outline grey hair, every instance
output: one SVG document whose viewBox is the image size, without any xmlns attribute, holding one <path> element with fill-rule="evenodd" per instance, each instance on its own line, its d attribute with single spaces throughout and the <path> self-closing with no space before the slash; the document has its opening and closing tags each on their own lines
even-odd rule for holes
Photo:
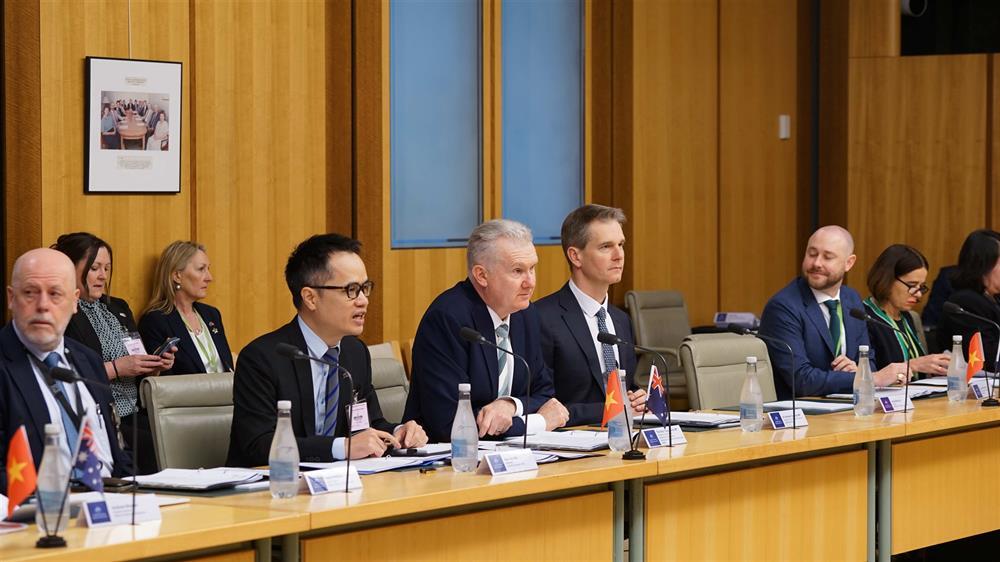
<svg viewBox="0 0 1000 562">
<path fill-rule="evenodd" d="M 470 234 L 467 249 L 467 267 L 470 274 L 474 265 L 488 265 L 495 262 L 495 242 L 500 239 L 506 239 L 527 244 L 533 244 L 533 235 L 529 227 L 519 222 L 507 219 L 493 219 L 476 226 Z"/>
</svg>

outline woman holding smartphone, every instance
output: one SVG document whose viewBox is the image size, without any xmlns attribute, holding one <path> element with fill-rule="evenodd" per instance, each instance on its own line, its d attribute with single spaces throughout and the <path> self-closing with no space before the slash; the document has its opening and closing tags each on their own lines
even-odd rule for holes
<svg viewBox="0 0 1000 562">
<path fill-rule="evenodd" d="M 164 350 L 161 355 L 150 355 L 142 348 L 133 315 L 126 301 L 109 295 L 112 269 L 112 251 L 110 245 L 93 234 L 78 232 L 61 235 L 52 248 L 65 253 L 76 266 L 78 286 L 80 293 L 77 312 L 71 319 L 64 334 L 89 347 L 102 356 L 106 373 L 112 389 L 115 416 L 125 449 L 134 454 L 135 443 L 131 443 L 134 425 L 139 425 L 139 448 L 138 469 L 143 474 L 157 471 L 148 422 L 148 417 L 138 404 L 137 379 L 143 376 L 154 376 L 173 367 L 175 347 Z"/>
<path fill-rule="evenodd" d="M 169 338 L 180 338 L 177 345 L 178 351 L 172 368 L 162 374 L 181 374 L 214 373 L 233 371 L 233 360 L 219 310 L 200 301 L 206 297 L 212 278 L 208 256 L 203 246 L 192 241 L 175 241 L 164 250 L 154 271 L 154 286 L 151 300 L 139 322 L 139 331 L 147 348 L 161 345 Z"/>
</svg>

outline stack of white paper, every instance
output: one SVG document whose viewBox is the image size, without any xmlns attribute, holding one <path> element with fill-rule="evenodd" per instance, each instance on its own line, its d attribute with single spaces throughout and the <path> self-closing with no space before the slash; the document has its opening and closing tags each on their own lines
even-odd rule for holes
<svg viewBox="0 0 1000 562">
<path fill-rule="evenodd" d="M 167 469 L 151 475 L 138 476 L 136 480 L 140 486 L 148 488 L 201 491 L 231 487 L 241 484 L 245 484 L 262 480 L 264 475 L 263 471 L 241 468 L 220 467 L 211 469 Z"/>
</svg>

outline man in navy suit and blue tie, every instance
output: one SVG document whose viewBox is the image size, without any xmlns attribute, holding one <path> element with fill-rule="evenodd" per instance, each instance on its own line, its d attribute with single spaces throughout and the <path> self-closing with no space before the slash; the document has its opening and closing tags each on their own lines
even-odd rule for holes
<svg viewBox="0 0 1000 562">
<path fill-rule="evenodd" d="M 624 369 L 630 387 L 634 388 L 636 359 L 632 346 L 603 344 L 596 340 L 600 332 L 612 333 L 627 341 L 634 341 L 630 321 L 625 312 L 610 304 L 608 294 L 610 286 L 621 281 L 625 259 L 625 238 L 622 226 L 626 219 L 622 209 L 590 204 L 572 211 L 564 220 L 561 230 L 562 245 L 570 270 L 570 279 L 560 290 L 539 300 L 536 304 L 541 318 L 543 356 L 546 363 L 552 369 L 556 398 L 565 404 L 570 413 L 570 425 L 594 424 L 602 422 L 608 373 L 615 369 Z M 646 398 L 645 390 L 635 389 L 628 392 L 633 411 L 643 412 Z"/>
<path fill-rule="evenodd" d="M 437 297 L 422 317 L 414 342 L 412 379 L 403 420 L 415 420 L 423 426 L 431 440 L 437 442 L 449 442 L 458 400 L 458 384 L 471 383 L 471 402 L 481 437 L 515 436 L 564 426 L 569 416 L 565 407 L 555 399 L 550 370 L 542 360 L 540 326 L 537 312 L 530 302 L 535 286 L 535 269 L 538 259 L 530 229 L 514 220 L 495 219 L 477 226 L 470 235 L 467 250 L 467 278 Z M 459 334 L 464 327 L 475 329 L 486 340 L 525 358 L 531 377 L 521 361 L 492 347 L 464 341 Z"/>
<path fill-rule="evenodd" d="M 802 265 L 802 274 L 771 298 L 765 307 L 761 319 L 760 334 L 781 340 L 789 344 L 793 352 L 792 359 L 784 347 L 767 342 L 772 367 L 775 373 L 775 387 L 778 399 L 789 399 L 792 394 L 792 375 L 789 364 L 795 369 L 795 391 L 798 396 L 819 396 L 835 393 L 851 393 L 859 355 L 858 345 L 870 345 L 866 323 L 849 315 L 851 309 L 864 309 L 858 292 L 843 284 L 845 274 L 855 265 L 854 242 L 849 232 L 840 226 L 832 225 L 820 228 L 809 239 Z M 894 363 L 873 374 L 876 386 L 886 386 L 904 381 L 905 364 Z M 868 358 L 874 371 L 874 349 Z"/>
</svg>

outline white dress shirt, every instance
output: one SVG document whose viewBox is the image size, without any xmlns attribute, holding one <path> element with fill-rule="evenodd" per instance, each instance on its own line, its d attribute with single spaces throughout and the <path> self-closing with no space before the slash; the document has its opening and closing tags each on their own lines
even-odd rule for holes
<svg viewBox="0 0 1000 562">
<path fill-rule="evenodd" d="M 546 425 L 544 417 L 539 414 L 528 414 L 525 419 L 526 431 L 529 435 L 541 432 L 546 429 Z M 496 329 L 502 324 L 507 324 L 508 328 L 508 338 L 512 343 L 513 339 L 510 331 L 510 317 L 503 319 L 491 308 L 487 305 L 487 309 L 493 322 L 494 336 L 495 338 Z M 514 364 L 517 359 L 510 355 L 503 373 L 499 373 L 498 382 L 498 389 L 503 388 L 503 381 L 507 379 L 512 381 L 514 370 Z M 498 398 L 505 398 L 510 400 L 514 403 L 516 408 L 514 416 L 517 417 L 523 416 L 523 404 L 518 398 L 511 396 L 498 396 Z M 513 351 L 511 342 L 510 351 Z M 497 351 L 498 354 L 503 352 Z"/>
<path fill-rule="evenodd" d="M 603 344 L 597 340 L 599 332 L 597 313 L 601 309 L 605 309 L 607 332 L 617 336 L 607 305 L 608 300 L 606 293 L 602 302 L 596 301 L 577 287 L 574 282 L 570 279 L 569 286 L 581 309 L 591 334 L 591 341 L 595 348 L 596 355 L 602 367 L 601 373 L 607 373 L 617 366 L 604 364 Z M 621 362 L 617 345 L 612 345 L 615 360 L 620 367 Z"/>
</svg>

